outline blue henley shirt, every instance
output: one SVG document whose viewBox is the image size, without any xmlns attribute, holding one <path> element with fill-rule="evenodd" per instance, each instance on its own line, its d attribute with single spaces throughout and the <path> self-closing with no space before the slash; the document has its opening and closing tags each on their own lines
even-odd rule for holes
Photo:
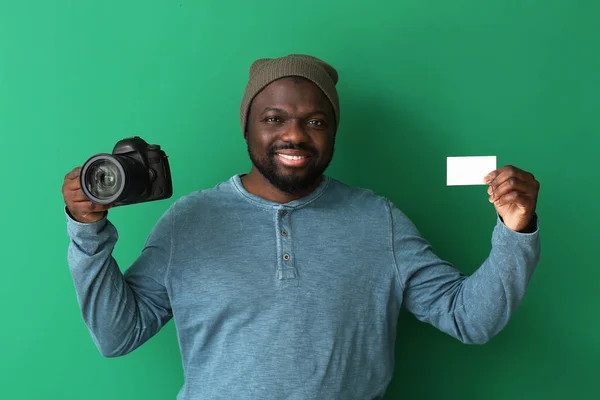
<svg viewBox="0 0 600 400">
<path fill-rule="evenodd" d="M 78 223 L 67 214 L 67 230 L 70 240 L 68 260 L 83 318 L 100 353 L 107 357 L 122 356 L 138 348 L 173 318 L 176 327 L 184 371 L 184 382 L 177 399 L 216 399 L 359 400 L 381 398 L 393 376 L 397 316 L 402 305 L 419 319 L 467 344 L 483 344 L 503 329 L 521 302 L 540 255 L 539 232 L 521 233 L 508 229 L 499 218 L 492 232 L 490 254 L 470 277 L 436 256 L 408 217 L 389 200 L 369 190 L 351 187 L 326 175 L 316 190 L 304 198 L 283 204 L 268 201 L 245 191 L 238 174 L 214 187 L 190 193 L 175 201 L 157 222 L 137 260 L 123 272 L 111 254 L 118 238 L 116 227 L 106 218 L 94 223 Z"/>
</svg>

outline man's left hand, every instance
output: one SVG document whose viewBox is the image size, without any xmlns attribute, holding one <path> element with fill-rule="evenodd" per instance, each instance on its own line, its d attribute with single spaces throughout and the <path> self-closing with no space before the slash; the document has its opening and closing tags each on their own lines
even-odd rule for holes
<svg viewBox="0 0 600 400">
<path fill-rule="evenodd" d="M 489 201 L 494 204 L 496 210 L 506 226 L 511 229 L 518 232 L 531 232 L 535 229 L 533 217 L 535 213 L 540 185 L 533 174 L 510 165 L 508 165 L 494 171 L 485 177 L 485 183 L 489 185 L 488 189 Z"/>
</svg>

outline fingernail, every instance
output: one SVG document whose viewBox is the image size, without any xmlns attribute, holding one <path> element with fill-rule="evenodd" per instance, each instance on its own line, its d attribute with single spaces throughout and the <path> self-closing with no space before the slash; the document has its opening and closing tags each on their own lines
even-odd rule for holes
<svg viewBox="0 0 600 400">
<path fill-rule="evenodd" d="M 490 196 L 493 192 L 492 188 L 493 187 L 489 186 L 487 192 Z"/>
</svg>

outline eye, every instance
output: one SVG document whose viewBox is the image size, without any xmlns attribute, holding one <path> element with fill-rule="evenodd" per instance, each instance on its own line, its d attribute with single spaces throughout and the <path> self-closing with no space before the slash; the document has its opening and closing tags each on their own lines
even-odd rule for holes
<svg viewBox="0 0 600 400">
<path fill-rule="evenodd" d="M 309 121 L 310 124 L 320 127 L 324 127 L 326 125 L 324 121 L 315 119 Z"/>
<path fill-rule="evenodd" d="M 281 122 L 281 118 L 280 118 L 276 116 L 268 116 L 263 119 L 264 122 Z"/>
</svg>

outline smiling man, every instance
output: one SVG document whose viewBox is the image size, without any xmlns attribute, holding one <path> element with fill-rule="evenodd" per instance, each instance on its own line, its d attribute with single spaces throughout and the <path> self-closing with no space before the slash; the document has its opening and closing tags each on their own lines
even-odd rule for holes
<svg viewBox="0 0 600 400">
<path fill-rule="evenodd" d="M 541 253 L 536 211 L 539 184 L 532 174 L 512 166 L 503 167 L 487 176 L 489 198 L 498 217 L 491 233 L 492 248 L 475 273 L 469 276 L 434 254 L 431 247 L 408 218 L 391 201 L 368 190 L 351 187 L 324 174 L 332 159 L 340 114 L 336 70 L 325 61 L 306 55 L 292 55 L 273 59 L 261 59 L 252 64 L 240 111 L 240 122 L 253 168 L 246 174 L 237 174 L 214 187 L 190 193 L 176 201 L 156 224 L 137 260 L 122 274 L 112 252 L 117 240 L 117 229 L 108 219 L 108 207 L 90 204 L 83 195 L 78 182 L 79 166 L 66 175 L 63 187 L 70 239 L 69 263 L 83 317 L 100 352 L 108 358 L 128 354 L 146 342 L 173 318 L 177 329 L 185 380 L 177 399 L 381 399 L 392 377 L 398 313 L 403 305 L 419 319 L 467 344 L 487 343 L 504 328 L 522 300 Z"/>
<path fill-rule="evenodd" d="M 336 103 L 336 110 L 331 101 L 317 85 L 307 78 L 296 76 L 285 76 L 270 83 L 268 75 L 272 66 L 267 63 L 267 69 L 260 69 L 266 61 L 262 60 L 255 63 L 251 72 L 256 74 L 249 84 L 242 101 L 241 122 L 249 153 L 253 165 L 249 174 L 242 177 L 242 182 L 248 191 L 271 200 L 283 203 L 307 195 L 315 189 L 332 159 L 339 111 L 337 95 L 335 91 L 330 95 Z M 337 79 L 335 71 L 324 63 L 321 68 L 326 69 Z M 331 77 L 320 84 L 325 87 L 332 86 Z M 283 63 L 291 59 L 283 59 L 278 61 Z"/>
</svg>

